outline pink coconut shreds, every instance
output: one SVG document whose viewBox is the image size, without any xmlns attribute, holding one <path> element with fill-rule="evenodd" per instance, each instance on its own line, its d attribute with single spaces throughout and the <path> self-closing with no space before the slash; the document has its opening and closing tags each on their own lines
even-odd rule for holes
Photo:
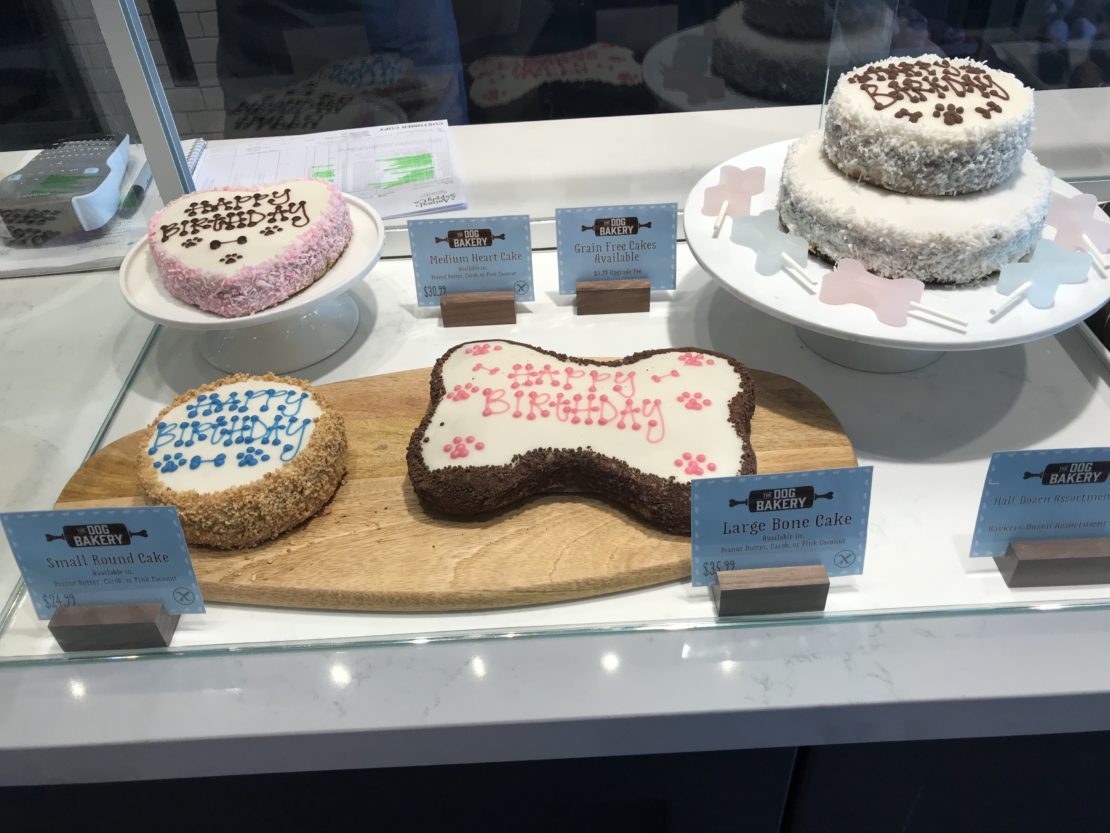
<svg viewBox="0 0 1110 833">
<path fill-rule="evenodd" d="M 350 241 L 353 229 L 349 208 L 338 189 L 333 189 L 328 205 L 319 221 L 278 256 L 262 263 L 246 267 L 229 275 L 190 268 L 168 252 L 151 235 L 151 251 L 166 290 L 177 299 L 223 317 L 239 317 L 252 314 L 277 304 L 307 287 L 323 276 L 340 256 Z"/>
</svg>

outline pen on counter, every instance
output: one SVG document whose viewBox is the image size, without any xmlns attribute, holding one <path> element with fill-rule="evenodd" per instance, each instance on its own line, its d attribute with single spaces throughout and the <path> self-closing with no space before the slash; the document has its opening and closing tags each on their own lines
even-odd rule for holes
<svg viewBox="0 0 1110 833">
<path fill-rule="evenodd" d="M 145 162 L 138 174 L 133 184 L 121 201 L 119 215 L 124 218 L 132 216 L 137 210 L 143 200 L 152 180 L 152 173 L 149 162 Z"/>
</svg>

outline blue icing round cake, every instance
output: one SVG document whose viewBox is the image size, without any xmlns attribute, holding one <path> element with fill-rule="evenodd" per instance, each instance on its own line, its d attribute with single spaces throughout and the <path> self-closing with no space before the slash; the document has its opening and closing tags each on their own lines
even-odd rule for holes
<svg viewBox="0 0 1110 833">
<path fill-rule="evenodd" d="M 277 536 L 315 515 L 333 496 L 346 471 L 347 446 L 342 418 L 301 380 L 280 377 L 240 375 L 223 379 L 184 394 L 166 407 L 144 435 L 139 458 L 140 483 L 149 502 L 177 506 L 187 541 L 191 544 L 226 549 L 252 546 Z"/>
</svg>

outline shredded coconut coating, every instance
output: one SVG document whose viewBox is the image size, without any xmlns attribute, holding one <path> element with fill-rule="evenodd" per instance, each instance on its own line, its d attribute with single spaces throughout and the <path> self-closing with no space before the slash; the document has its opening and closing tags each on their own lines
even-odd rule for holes
<svg viewBox="0 0 1110 833">
<path fill-rule="evenodd" d="M 236 374 L 189 391 L 166 406 L 143 435 L 138 456 L 139 482 L 149 504 L 177 506 L 186 541 L 191 545 L 223 549 L 237 549 L 255 546 L 282 534 L 317 514 L 333 497 L 347 470 L 347 442 L 343 418 L 303 380 L 269 374 L 264 375 Z M 322 411 L 304 448 L 289 463 L 253 482 L 216 492 L 200 493 L 192 490 L 180 491 L 168 487 L 156 477 L 147 452 L 158 424 L 170 410 L 195 398 L 198 394 L 212 391 L 223 385 L 246 381 L 278 382 L 303 388 L 309 392 Z"/>
<path fill-rule="evenodd" d="M 961 196 L 921 197 L 896 193 L 845 177 L 825 156 L 821 149 L 821 133 L 815 132 L 799 139 L 789 150 L 784 166 L 778 201 L 781 221 L 787 230 L 808 240 L 811 251 L 834 262 L 844 257 L 860 259 L 871 272 L 890 278 L 915 278 L 929 284 L 964 284 L 974 282 L 1027 255 L 1041 236 L 1051 197 L 1052 172 L 1042 166 L 1028 153 L 1010 179 L 988 191 Z"/>
<path fill-rule="evenodd" d="M 264 262 L 243 268 L 230 275 L 193 268 L 179 260 L 162 243 L 158 230 L 165 207 L 152 217 L 148 226 L 148 238 L 152 255 L 167 291 L 181 301 L 224 317 L 237 317 L 249 315 L 277 304 L 307 287 L 323 276 L 341 256 L 351 238 L 353 227 L 349 209 L 339 190 L 330 185 L 332 191 L 325 212 L 318 222 L 278 256 Z M 205 191 L 183 195 L 179 200 L 194 200 Z M 226 187 L 215 191 L 245 191 L 243 187 Z"/>
<path fill-rule="evenodd" d="M 949 59 L 951 65 L 986 70 L 1009 96 L 1008 100 L 992 99 L 1002 109 L 985 118 L 974 109 L 991 101 L 974 92 L 960 97 L 948 92 L 942 101 L 933 95 L 921 102 L 900 101 L 881 110 L 850 79 L 871 68 L 898 62 L 893 58 L 857 68 L 839 77 L 826 109 L 824 147 L 827 156 L 844 174 L 891 190 L 914 195 L 950 195 L 971 193 L 994 187 L 1011 177 L 1028 149 L 1034 122 L 1033 94 L 1013 76 L 976 61 Z M 962 107 L 959 124 L 949 124 L 933 114 L 937 104 Z M 894 114 L 904 111 L 922 114 L 913 121 Z M 937 56 L 928 55 L 907 61 L 942 61 Z M 886 82 L 877 82 L 882 91 Z"/>
</svg>

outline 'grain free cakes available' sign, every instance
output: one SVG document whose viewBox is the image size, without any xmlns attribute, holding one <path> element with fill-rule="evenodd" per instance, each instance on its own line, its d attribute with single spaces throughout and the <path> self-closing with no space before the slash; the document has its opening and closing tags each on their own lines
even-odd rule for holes
<svg viewBox="0 0 1110 833">
<path fill-rule="evenodd" d="M 415 275 L 418 306 L 436 306 L 445 294 L 484 291 L 512 291 L 517 301 L 534 301 L 529 219 L 527 215 L 458 218 L 447 220 L 409 220 L 408 227 Z"/>
<path fill-rule="evenodd" d="M 1082 448 L 994 453 L 990 462 L 979 508 L 971 549 L 971 556 L 1004 556 L 1011 541 L 1110 537 L 1110 448 Z"/>
<path fill-rule="evenodd" d="M 574 294 L 578 281 L 648 279 L 653 290 L 675 289 L 676 272 L 675 255 L 677 231 L 677 205 L 672 203 L 556 209 L 556 222 L 560 294 Z"/>
</svg>

